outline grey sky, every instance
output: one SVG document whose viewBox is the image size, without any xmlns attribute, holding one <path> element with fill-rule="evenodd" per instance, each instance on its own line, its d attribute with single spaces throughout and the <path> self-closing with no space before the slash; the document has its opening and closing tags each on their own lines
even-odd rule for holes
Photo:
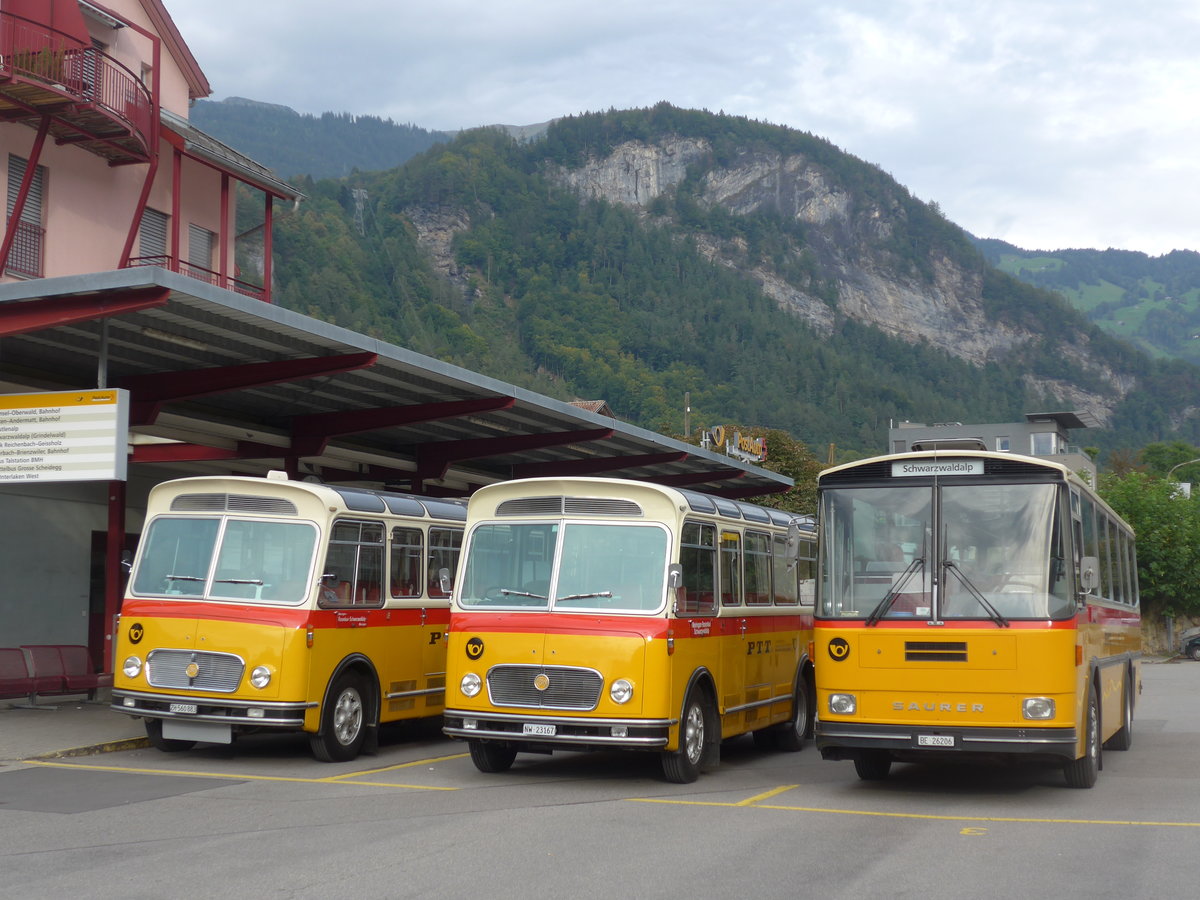
<svg viewBox="0 0 1200 900">
<path fill-rule="evenodd" d="M 371 114 L 432 129 L 451 130 L 485 124 L 529 125 L 572 113 L 648 106 L 659 102 L 736 114 L 812 132 L 889 173 L 922 200 L 937 202 L 950 219 L 978 236 L 1001 238 L 1024 248 L 1113 247 L 1157 254 L 1200 247 L 1200 5 L 1191 0 L 991 0 L 768 0 L 751 5 L 711 0 L 607 0 L 603 3 L 562 0 L 439 0 L 338 0 L 164 0 L 213 88 L 212 99 L 242 96 L 316 114 L 326 111 Z"/>
</svg>

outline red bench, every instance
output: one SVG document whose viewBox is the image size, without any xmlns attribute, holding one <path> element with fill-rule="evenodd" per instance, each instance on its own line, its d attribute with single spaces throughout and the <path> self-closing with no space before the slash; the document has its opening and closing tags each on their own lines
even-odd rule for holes
<svg viewBox="0 0 1200 900">
<path fill-rule="evenodd" d="M 32 698 L 35 693 L 34 683 L 24 651 L 16 647 L 0 647 L 0 698 Z"/>
<path fill-rule="evenodd" d="M 82 645 L 22 645 L 18 648 L 0 648 L 0 697 L 26 697 L 31 705 L 36 705 L 38 695 L 61 695 L 85 693 L 89 699 L 94 699 L 97 688 L 110 683 L 110 677 L 96 672 L 87 647 Z"/>
</svg>

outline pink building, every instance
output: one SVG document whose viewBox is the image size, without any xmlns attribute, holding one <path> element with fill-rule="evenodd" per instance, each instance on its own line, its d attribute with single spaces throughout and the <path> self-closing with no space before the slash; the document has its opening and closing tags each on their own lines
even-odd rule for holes
<svg viewBox="0 0 1200 900">
<path fill-rule="evenodd" d="M 0 249 L 0 282 L 115 270 L 141 265 L 158 266 L 269 301 L 271 277 L 271 219 L 275 199 L 297 201 L 301 195 L 261 166 L 192 127 L 187 120 L 190 103 L 211 93 L 208 83 L 161 0 L 0 0 L 0 168 L 7 188 L 7 226 Z M 236 267 L 235 203 L 240 183 L 263 209 L 255 235 L 262 270 L 241 274 Z"/>
</svg>

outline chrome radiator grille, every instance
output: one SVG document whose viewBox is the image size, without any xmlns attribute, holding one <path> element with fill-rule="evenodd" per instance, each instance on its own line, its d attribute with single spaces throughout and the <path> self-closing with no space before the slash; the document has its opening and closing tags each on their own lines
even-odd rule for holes
<svg viewBox="0 0 1200 900">
<path fill-rule="evenodd" d="M 597 706 L 603 683 L 603 677 L 596 670 L 572 667 L 504 665 L 491 668 L 487 675 L 489 696 L 493 705 L 566 710 L 591 710 Z M 545 676 L 545 686 L 540 691 L 537 685 L 538 676 Z"/>
<path fill-rule="evenodd" d="M 244 669 L 244 660 L 232 654 L 171 649 L 156 649 L 150 653 L 147 659 L 147 680 L 153 687 L 176 688 L 188 688 L 207 691 L 231 693 L 238 689 Z M 195 675 L 189 675 L 189 669 L 195 663 Z"/>
</svg>

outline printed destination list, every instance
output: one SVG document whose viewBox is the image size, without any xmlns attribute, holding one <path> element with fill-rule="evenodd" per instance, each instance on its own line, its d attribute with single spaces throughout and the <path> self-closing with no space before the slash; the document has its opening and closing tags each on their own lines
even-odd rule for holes
<svg viewBox="0 0 1200 900">
<path fill-rule="evenodd" d="M 0 394 L 0 483 L 23 482 L 122 480 L 126 479 L 128 434 L 128 393 L 119 389 L 70 393 Z"/>
</svg>

